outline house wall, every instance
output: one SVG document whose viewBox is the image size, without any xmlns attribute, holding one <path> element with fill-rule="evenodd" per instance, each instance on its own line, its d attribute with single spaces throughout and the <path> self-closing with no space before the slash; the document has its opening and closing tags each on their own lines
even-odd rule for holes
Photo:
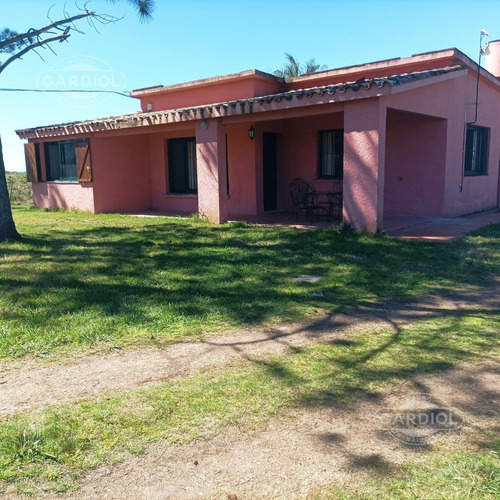
<svg viewBox="0 0 500 500">
<path fill-rule="evenodd" d="M 382 228 L 383 224 L 383 217 L 386 133 L 387 112 L 385 107 L 379 99 L 370 99 L 365 101 L 360 100 L 347 103 L 344 110 L 344 167 L 343 190 L 343 220 L 353 226 L 356 230 L 374 232 Z"/>
<path fill-rule="evenodd" d="M 35 208 L 50 209 L 75 209 L 95 213 L 93 183 L 65 182 L 46 182 L 47 176 L 47 171 L 45 161 L 45 156 L 44 143 L 66 139 L 54 138 L 46 138 L 48 139 L 36 141 L 40 143 L 40 164 L 42 177 L 39 183 L 32 183 L 33 193 L 33 200 Z M 74 138 L 83 137 L 79 135 Z"/>
<path fill-rule="evenodd" d="M 468 75 L 439 83 L 426 85 L 408 92 L 395 93 L 382 99 L 386 106 L 393 109 L 443 118 L 447 120 L 445 173 L 443 205 L 440 215 L 452 217 L 489 209 L 497 206 L 498 200 L 500 145 L 500 112 L 498 114 L 499 90 L 483 78 L 480 83 L 479 108 L 477 125 L 490 128 L 489 170 L 488 175 L 464 178 L 461 191 L 463 162 L 462 158 L 465 109 L 465 103 L 474 103 L 475 97 L 476 73 L 469 71 Z M 467 120 L 471 122 L 474 118 L 474 106 L 469 104 L 467 111 Z"/>
<path fill-rule="evenodd" d="M 171 138 L 190 137 L 195 137 L 196 135 L 194 124 L 191 123 L 183 128 L 178 127 L 168 132 L 166 131 L 148 134 L 149 159 L 151 175 L 151 207 L 156 210 L 181 214 L 189 214 L 198 212 L 198 199 L 197 195 L 189 194 L 169 194 L 167 156 L 167 140 Z"/>
<path fill-rule="evenodd" d="M 448 216 L 456 216 L 488 209 L 498 206 L 498 198 L 500 163 L 500 119 L 499 92 L 498 88 L 494 89 L 491 84 L 481 83 L 480 88 L 477 125 L 490 128 L 488 166 L 488 174 L 486 175 L 463 178 L 463 189 L 459 190 L 462 180 L 462 169 L 463 119 L 464 108 L 462 106 L 462 119 L 453 124 L 453 136 L 458 146 L 454 155 L 455 163 L 447 162 L 444 214 Z M 476 83 L 475 75 L 470 73 L 462 89 L 463 97 L 463 102 L 470 102 L 474 101 Z M 474 106 L 469 106 L 468 113 L 468 120 L 474 120 Z"/>
<path fill-rule="evenodd" d="M 195 106 L 206 104 L 217 103 L 240 99 L 272 94 L 282 91 L 283 85 L 276 81 L 256 76 L 248 76 L 240 79 L 216 81 L 197 86 L 187 84 L 176 89 L 169 89 L 156 93 L 151 93 L 140 97 L 142 111 L 147 112 L 147 103 L 151 103 L 153 111 Z"/>
<path fill-rule="evenodd" d="M 344 129 L 344 118 L 342 110 L 328 114 L 282 121 L 282 139 L 279 155 L 282 159 L 278 172 L 278 198 L 279 208 L 286 210 L 292 209 L 289 184 L 294 178 L 300 177 L 314 185 L 316 190 L 323 191 L 332 191 L 336 185 L 342 184 L 342 180 L 320 179 L 318 173 L 318 156 L 319 130 Z"/>
<path fill-rule="evenodd" d="M 384 202 L 384 213 L 389 214 L 422 215 L 442 215 L 443 211 L 446 158 L 446 146 L 447 120 L 439 119 L 403 112 L 388 110 L 387 115 Z"/>
<path fill-rule="evenodd" d="M 77 182 L 48 182 L 50 183 L 43 182 L 39 183 L 33 183 L 33 198 L 35 207 L 45 209 L 77 209 L 83 211 L 94 212 L 94 193 L 92 184 L 81 184 Z"/>
<path fill-rule="evenodd" d="M 372 62 L 366 64 L 350 66 L 318 72 L 293 78 L 287 81 L 287 88 L 294 90 L 339 83 L 354 82 L 361 78 L 367 79 L 385 77 L 400 74 L 425 71 L 437 68 L 442 68 L 455 65 L 463 64 L 463 58 L 454 51 L 457 49 L 448 49 L 442 51 L 434 52 L 430 58 L 425 54 L 416 55 L 409 58 L 398 58 Z"/>
<path fill-rule="evenodd" d="M 149 144 L 148 135 L 97 136 L 91 137 L 91 145 L 93 169 L 94 203 L 96 213 L 128 212 L 137 212 L 151 208 L 151 176 L 149 160 Z"/>
<path fill-rule="evenodd" d="M 257 196 L 258 185 L 257 184 L 257 143 L 260 139 L 249 140 L 248 131 L 251 125 L 247 123 L 226 126 L 227 141 L 228 155 L 227 153 L 229 187 L 228 210 L 229 214 L 238 215 L 256 215 L 260 208 L 258 202 L 259 196 Z"/>
<path fill-rule="evenodd" d="M 230 188 L 228 199 L 228 212 L 235 215 L 255 215 L 257 211 L 256 180 L 256 142 L 249 139 L 248 134 L 249 124 L 236 124 L 225 127 L 225 134 L 227 134 L 228 168 L 228 173 Z M 190 128 L 178 129 L 169 133 L 165 132 L 149 134 L 149 147 L 151 174 L 152 208 L 159 210 L 184 214 L 194 213 L 198 212 L 198 196 L 191 194 L 169 194 L 168 177 L 167 140 L 171 138 L 196 137 L 196 128 L 191 124 Z"/>
</svg>

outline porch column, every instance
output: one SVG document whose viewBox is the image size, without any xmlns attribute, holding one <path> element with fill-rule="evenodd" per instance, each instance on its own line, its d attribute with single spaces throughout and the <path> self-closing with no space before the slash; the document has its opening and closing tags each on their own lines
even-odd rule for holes
<svg viewBox="0 0 500 500">
<path fill-rule="evenodd" d="M 352 225 L 356 230 L 361 231 L 375 232 L 383 227 L 385 148 L 386 132 L 386 109 L 382 104 L 380 98 L 355 100 L 346 104 L 344 110 L 344 167 L 343 190 L 343 214 L 344 220 Z"/>
<path fill-rule="evenodd" d="M 226 153 L 225 132 L 224 127 L 217 119 L 211 119 L 204 122 L 209 126 L 204 128 L 199 124 L 196 125 L 196 146 L 198 197 L 198 212 L 216 224 L 227 221 L 227 206 Z"/>
</svg>

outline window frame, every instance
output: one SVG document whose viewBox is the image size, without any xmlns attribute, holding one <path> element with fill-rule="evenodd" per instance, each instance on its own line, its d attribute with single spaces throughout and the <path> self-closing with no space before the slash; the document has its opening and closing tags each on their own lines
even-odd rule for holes
<svg viewBox="0 0 500 500">
<path fill-rule="evenodd" d="M 338 129 L 318 130 L 318 179 L 343 179 L 344 147 L 343 143 L 344 141 L 344 128 Z M 326 139 L 325 135 L 332 133 L 332 153 L 329 153 L 334 157 L 333 174 L 329 175 L 325 173 L 324 149 L 323 144 Z M 335 144 L 341 144 L 339 153 L 335 151 Z M 340 157 L 340 164 L 339 166 L 335 157 Z M 341 136 L 339 141 L 339 135 Z"/>
<path fill-rule="evenodd" d="M 167 155 L 168 183 L 168 190 L 169 194 L 180 195 L 197 195 L 198 193 L 197 171 L 196 148 L 196 137 L 182 137 L 180 138 L 170 138 L 166 140 L 167 148 Z M 176 179 L 174 176 L 174 170 L 172 167 L 178 160 L 174 160 L 173 155 L 175 154 L 172 145 L 176 143 L 185 145 L 184 152 L 184 157 L 185 163 L 183 171 L 183 183 L 187 190 L 176 185 Z M 188 148 L 190 143 L 194 144 L 193 166 L 189 166 L 189 152 Z M 188 188 L 191 183 L 190 175 L 194 177 L 195 188 Z M 194 171 L 190 173 L 190 168 L 194 168 Z"/>
<path fill-rule="evenodd" d="M 76 145 L 75 140 L 66 140 L 62 141 L 50 141 L 44 143 L 45 169 L 47 182 L 78 182 L 78 170 L 76 154 Z M 74 166 L 75 175 L 70 177 L 62 177 L 63 167 L 63 144 L 72 144 L 74 152 L 75 161 Z M 48 151 L 50 147 L 56 145 L 57 145 L 58 151 L 58 158 L 59 164 L 58 166 L 60 175 L 56 177 L 53 174 L 54 165 L 51 165 L 51 160 Z"/>
<path fill-rule="evenodd" d="M 490 128 L 473 125 L 467 125 L 465 137 L 464 166 L 464 177 L 475 177 L 488 175 L 490 138 Z M 469 138 L 469 132 L 475 132 L 471 145 Z M 481 141 L 485 142 L 482 147 L 476 143 L 481 142 Z M 472 168 L 478 163 L 479 161 L 479 168 Z"/>
</svg>

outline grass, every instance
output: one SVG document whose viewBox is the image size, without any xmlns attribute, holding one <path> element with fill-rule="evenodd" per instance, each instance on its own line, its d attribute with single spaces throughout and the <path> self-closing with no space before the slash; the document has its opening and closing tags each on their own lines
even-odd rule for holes
<svg viewBox="0 0 500 500">
<path fill-rule="evenodd" d="M 53 351 L 131 346 L 169 342 L 201 336 L 205 333 L 275 322 L 317 317 L 364 305 L 380 304 L 392 300 L 405 301 L 434 292 L 452 292 L 482 284 L 498 273 L 500 248 L 499 225 L 484 229 L 475 235 L 449 245 L 397 240 L 373 235 L 356 235 L 336 230 L 301 231 L 296 229 L 255 227 L 239 223 L 215 226 L 198 219 L 149 219 L 112 215 L 93 216 L 87 213 L 43 211 L 17 207 L 14 212 L 18 228 L 25 238 L 21 243 L 0 244 L 0 310 L 3 320 L 0 326 L 0 358 L 14 358 L 28 355 L 43 355 Z M 294 281 L 301 273 L 322 277 L 318 284 Z"/>
<path fill-rule="evenodd" d="M 33 205 L 32 190 L 31 183 L 27 183 L 26 173 L 16 172 L 6 172 L 6 176 L 7 186 L 11 203 L 11 204 L 16 206 L 23 205 Z"/>
<path fill-rule="evenodd" d="M 487 227 L 454 244 L 439 245 L 331 230 L 313 231 L 248 226 L 240 223 L 215 226 L 198 219 L 142 219 L 113 215 L 93 216 L 86 213 L 47 212 L 16 207 L 15 216 L 24 241 L 0 245 L 0 357 L 9 358 L 85 348 L 136 345 L 174 341 L 214 331 L 285 320 L 309 318 L 313 323 L 320 314 L 417 298 L 430 293 L 450 294 L 462 293 L 478 303 L 473 309 L 434 310 L 432 319 L 415 320 L 401 327 L 392 323 L 379 332 L 363 331 L 342 340 L 295 349 L 291 356 L 259 359 L 130 392 L 45 408 L 0 420 L 0 485 L 15 484 L 20 492 L 33 493 L 41 484 L 55 492 L 76 488 L 82 475 L 91 468 L 121 460 L 126 453 L 142 454 L 148 444 L 164 440 L 179 444 L 214 435 L 226 425 L 259 426 L 274 416 L 297 408 L 348 407 L 368 391 L 375 395 L 385 387 L 408 380 L 414 373 L 436 373 L 460 363 L 499 359 L 498 313 L 483 305 L 475 286 L 487 287 L 500 273 L 500 226 Z M 449 498 L 489 498 L 499 494 L 497 457 L 486 451 L 437 458 L 442 462 L 407 466 L 400 474 L 383 480 L 377 478 L 357 493 L 330 489 L 320 498 L 433 498 L 434 492 L 449 492 Z M 302 273 L 322 277 L 317 284 L 293 280 Z"/>
<path fill-rule="evenodd" d="M 0 424 L 0 482 L 17 484 L 22 492 L 33 490 L 35 484 L 45 483 L 47 488 L 57 491 L 76 487 L 83 472 L 102 464 L 110 464 L 122 458 L 124 453 L 141 454 L 149 443 L 165 440 L 174 443 L 185 443 L 201 437 L 211 437 L 229 424 L 236 423 L 246 426 L 259 426 L 274 416 L 299 408 L 348 407 L 369 390 L 372 397 L 385 387 L 407 380 L 415 373 L 435 373 L 462 362 L 481 362 L 499 357 L 498 316 L 494 311 L 479 308 L 452 312 L 445 317 L 412 323 L 402 328 L 388 328 L 382 331 L 367 331 L 355 334 L 348 339 L 326 344 L 314 344 L 303 349 L 296 349 L 291 356 L 252 360 L 227 368 L 195 375 L 181 381 L 156 384 L 141 390 L 62 405 L 3 420 Z M 392 492 L 402 488 L 404 480 L 399 483 L 395 480 L 387 486 Z M 425 481 L 419 479 L 421 472 L 415 468 L 413 483 L 425 485 Z"/>
<path fill-rule="evenodd" d="M 500 495 L 500 446 L 492 442 L 488 451 L 469 453 L 456 453 L 443 457 L 431 459 L 428 463 L 416 465 L 406 465 L 401 473 L 388 480 L 378 476 L 372 478 L 365 486 L 358 488 L 326 488 L 320 493 L 311 497 L 315 500 L 359 500 L 363 499 L 384 500 L 388 499 L 411 500 L 417 499 L 429 500 L 497 500 Z"/>
</svg>

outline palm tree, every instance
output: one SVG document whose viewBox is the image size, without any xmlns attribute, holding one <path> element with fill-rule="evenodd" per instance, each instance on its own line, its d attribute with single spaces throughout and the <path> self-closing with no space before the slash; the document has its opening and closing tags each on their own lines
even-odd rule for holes
<svg viewBox="0 0 500 500">
<path fill-rule="evenodd" d="M 328 66 L 316 64 L 315 59 L 313 58 L 306 62 L 304 67 L 290 54 L 286 53 L 285 54 L 287 61 L 283 68 L 276 69 L 273 73 L 276 76 L 283 78 L 291 78 L 302 75 L 314 73 L 320 71 L 326 70 Z"/>
</svg>

